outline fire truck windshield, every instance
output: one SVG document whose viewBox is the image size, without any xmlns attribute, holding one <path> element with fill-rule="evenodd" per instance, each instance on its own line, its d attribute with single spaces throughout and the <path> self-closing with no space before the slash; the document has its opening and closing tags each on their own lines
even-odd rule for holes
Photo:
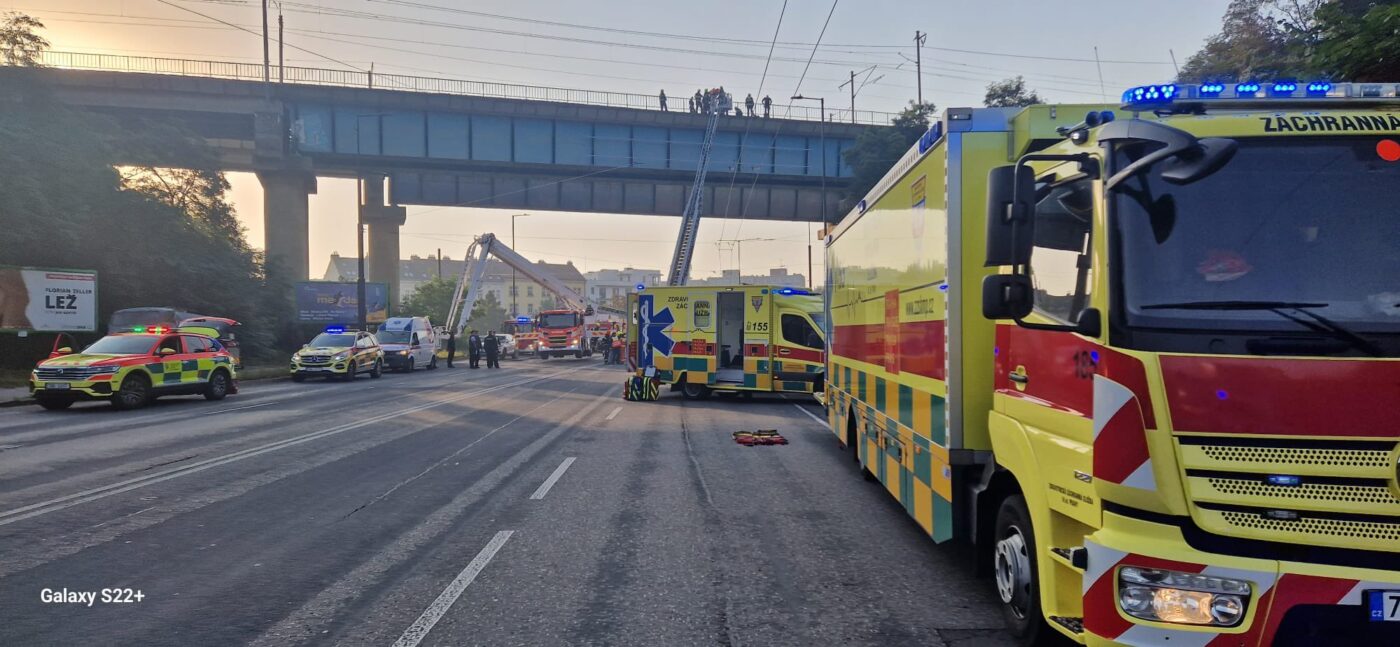
<svg viewBox="0 0 1400 647">
<path fill-rule="evenodd" d="M 545 328 L 563 328 L 572 327 L 578 324 L 578 315 L 574 313 L 548 313 L 540 315 L 539 320 L 540 327 Z"/>
<path fill-rule="evenodd" d="M 1219 304 L 1307 304 L 1307 310 L 1350 332 L 1388 338 L 1400 331 L 1400 206 L 1394 198 L 1400 186 L 1400 163 L 1390 151 L 1400 150 L 1394 141 L 1371 137 L 1240 139 L 1238 154 L 1218 172 L 1193 183 L 1174 186 L 1150 171 L 1119 185 L 1111 196 L 1114 258 L 1117 269 L 1117 316 L 1131 329 L 1277 334 L 1319 334 L 1320 327 L 1301 323 L 1312 319 L 1287 308 L 1281 317 L 1276 307 L 1224 307 Z M 1126 145 L 1114 152 L 1117 169 L 1150 151 L 1142 145 Z"/>
</svg>

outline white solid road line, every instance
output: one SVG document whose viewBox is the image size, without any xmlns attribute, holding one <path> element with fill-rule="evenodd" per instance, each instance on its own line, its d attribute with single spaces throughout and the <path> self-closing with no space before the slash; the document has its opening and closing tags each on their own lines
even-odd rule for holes
<svg viewBox="0 0 1400 647">
<path fill-rule="evenodd" d="M 227 409 L 223 409 L 205 413 L 202 415 L 212 415 L 229 412 L 255 408 L 277 404 L 278 402 L 274 401 L 272 402 L 266 402 Z"/>
<path fill-rule="evenodd" d="M 255 456 L 341 433 L 405 415 L 511 387 L 564 375 L 570 371 L 560 371 L 540 376 L 506 383 L 483 389 L 472 391 L 350 423 L 242 450 L 225 455 L 187 464 L 173 469 L 126 480 L 6 511 L 0 512 L 0 526 L 5 525 L 135 489 Z"/>
<path fill-rule="evenodd" d="M 573 463 L 577 459 L 574 457 L 567 457 L 535 492 L 529 498 L 532 500 L 542 500 L 549 491 Z"/>
<path fill-rule="evenodd" d="M 410 625 L 392 647 L 416 647 L 485 567 L 511 536 L 514 530 L 498 531 L 491 540 L 427 608 L 414 623 Z"/>
<path fill-rule="evenodd" d="M 815 415 L 808 411 L 800 405 L 794 403 L 793 406 L 806 415 L 824 427 L 828 426 L 827 421 L 823 420 Z"/>
<path fill-rule="evenodd" d="M 605 421 L 611 421 L 621 412 L 622 408 L 620 405 L 611 411 L 605 419 Z"/>
</svg>

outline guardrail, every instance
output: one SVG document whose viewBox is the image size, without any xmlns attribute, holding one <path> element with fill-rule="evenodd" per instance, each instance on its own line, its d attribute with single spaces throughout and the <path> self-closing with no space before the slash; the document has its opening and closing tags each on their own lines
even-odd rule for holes
<svg viewBox="0 0 1400 647">
<path fill-rule="evenodd" d="M 654 95 L 524 85 L 504 83 L 296 66 L 272 66 L 268 71 L 273 83 L 367 88 L 536 101 L 544 101 L 639 109 L 660 110 L 659 97 Z M 134 56 L 75 52 L 45 51 L 40 56 L 41 65 L 54 68 L 142 73 L 260 81 L 264 78 L 264 66 L 257 63 Z M 771 107 L 774 117 L 806 121 L 820 121 L 820 108 L 803 105 L 775 104 Z M 894 113 L 856 110 L 854 123 L 869 125 L 890 125 Z M 831 109 L 826 121 L 840 123 L 852 123 L 850 110 Z M 677 112 L 685 112 L 688 95 L 668 96 L 668 107 Z"/>
</svg>

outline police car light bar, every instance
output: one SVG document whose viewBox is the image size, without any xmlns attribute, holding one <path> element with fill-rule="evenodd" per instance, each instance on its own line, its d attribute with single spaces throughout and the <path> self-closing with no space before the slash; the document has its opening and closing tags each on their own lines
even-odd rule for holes
<svg viewBox="0 0 1400 647">
<path fill-rule="evenodd" d="M 1316 81 L 1305 83 L 1290 81 L 1260 82 L 1144 85 L 1131 88 L 1122 94 L 1123 109 L 1137 109 L 1166 106 L 1175 103 L 1227 103 L 1240 100 L 1335 99 L 1347 98 L 1360 99 L 1400 99 L 1400 83 L 1337 83 L 1326 81 Z"/>
<path fill-rule="evenodd" d="M 347 329 L 342 325 L 330 325 L 325 328 L 324 332 L 330 334 L 343 334 Z"/>
</svg>

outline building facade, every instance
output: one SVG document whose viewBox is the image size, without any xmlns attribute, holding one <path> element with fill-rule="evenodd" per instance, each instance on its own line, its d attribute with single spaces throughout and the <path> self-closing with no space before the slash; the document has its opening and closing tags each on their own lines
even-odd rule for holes
<svg viewBox="0 0 1400 647">
<path fill-rule="evenodd" d="M 625 307 L 626 295 L 636 290 L 636 285 L 641 284 L 650 287 L 662 284 L 660 270 L 642 269 L 628 267 L 623 269 L 605 269 L 585 273 L 587 288 L 586 299 L 596 306 L 600 305 L 620 308 Z"/>
<path fill-rule="evenodd" d="M 557 300 L 543 286 L 512 270 L 509 266 L 495 259 L 488 259 L 488 266 L 481 285 L 483 299 L 488 294 L 494 295 L 509 315 L 530 315 L 557 305 Z M 440 277 L 455 284 L 466 266 L 463 260 L 431 257 L 423 258 L 416 255 L 400 261 L 400 271 L 398 293 L 400 301 L 411 294 L 422 284 Z M 586 297 L 586 279 L 572 263 L 558 264 L 536 261 L 535 268 L 554 277 L 576 292 Z M 331 281 L 354 281 L 358 279 L 357 258 L 332 255 L 323 279 Z M 511 286 L 514 273 L 516 313 L 511 313 L 512 305 Z"/>
<path fill-rule="evenodd" d="M 771 268 L 766 275 L 740 275 L 738 270 L 723 270 L 719 277 L 696 278 L 689 281 L 689 285 L 770 285 L 784 287 L 807 288 L 806 277 L 801 274 L 790 274 L 786 268 Z"/>
</svg>

